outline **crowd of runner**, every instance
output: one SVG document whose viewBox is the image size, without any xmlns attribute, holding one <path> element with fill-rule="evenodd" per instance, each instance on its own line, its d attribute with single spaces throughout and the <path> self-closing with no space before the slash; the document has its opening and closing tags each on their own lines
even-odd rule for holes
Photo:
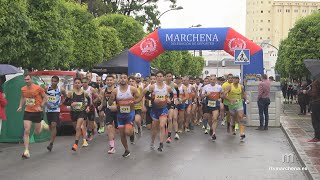
<svg viewBox="0 0 320 180">
<path fill-rule="evenodd" d="M 243 103 L 248 103 L 243 86 L 239 82 L 239 77 L 230 74 L 225 78 L 212 75 L 203 79 L 190 77 L 174 77 L 172 72 L 159 72 L 143 79 L 139 73 L 132 77 L 122 73 L 118 79 L 115 74 L 97 78 L 96 82 L 92 82 L 92 73 L 87 73 L 86 77 L 74 78 L 73 89 L 67 92 L 63 87 L 59 87 L 59 77 L 53 76 L 50 84 L 43 88 L 32 83 L 32 78 L 28 74 L 24 76 L 26 85 L 21 90 L 21 99 L 18 111 L 21 111 L 25 106 L 24 119 L 24 143 L 25 149 L 22 158 L 30 158 L 29 145 L 29 134 L 33 122 L 35 126 L 34 133 L 39 134 L 43 129 L 52 131 L 50 142 L 47 147 L 48 151 L 52 151 L 59 123 L 60 105 L 70 106 L 70 115 L 76 132 L 75 139 L 71 149 L 76 152 L 79 148 L 79 143 L 82 139 L 82 147 L 87 147 L 95 134 L 106 132 L 109 142 L 108 154 L 116 153 L 115 146 L 116 131 L 120 133 L 121 142 L 124 148 L 123 157 L 131 156 L 127 140 L 128 136 L 131 144 L 135 143 L 135 134 L 142 135 L 143 126 L 151 131 L 150 149 L 155 149 L 155 140 L 158 135 L 160 141 L 157 150 L 162 153 L 165 143 L 171 143 L 172 139 L 179 140 L 181 133 L 193 131 L 195 126 L 202 126 L 204 133 L 210 135 L 213 142 L 219 137 L 216 133 L 219 118 L 222 120 L 221 125 L 226 125 L 227 133 L 235 135 L 238 128 L 241 142 L 245 139 L 245 121 L 243 121 L 244 112 Z M 43 110 L 47 114 L 48 126 L 43 119 Z"/>
</svg>

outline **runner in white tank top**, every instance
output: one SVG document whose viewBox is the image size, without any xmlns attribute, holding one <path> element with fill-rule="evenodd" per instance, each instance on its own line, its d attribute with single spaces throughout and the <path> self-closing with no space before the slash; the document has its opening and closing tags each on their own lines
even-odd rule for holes
<svg viewBox="0 0 320 180">
<path fill-rule="evenodd" d="M 119 86 L 118 87 L 114 89 L 108 102 L 110 106 L 112 105 L 114 101 L 117 101 L 118 111 L 117 116 L 118 126 L 120 131 L 121 141 L 125 149 L 125 153 L 121 156 L 125 157 L 129 157 L 130 156 L 130 152 L 128 148 L 127 140 L 126 136 L 130 136 L 130 142 L 134 142 L 133 122 L 135 114 L 134 109 L 134 104 L 140 101 L 142 97 L 139 97 L 137 92 L 137 88 L 128 85 L 128 77 L 125 73 L 120 76 Z"/>
<path fill-rule="evenodd" d="M 168 96 L 169 92 L 170 94 L 170 98 L 173 98 L 173 95 L 171 87 L 167 86 L 164 82 L 164 73 L 160 71 L 156 75 L 157 80 L 156 84 L 149 86 L 149 90 L 145 89 L 143 94 L 147 99 L 150 94 L 152 94 L 152 96 L 151 100 L 153 101 L 152 106 L 151 113 L 150 113 L 153 120 L 152 125 L 152 134 L 151 145 L 151 149 L 154 149 L 154 143 L 157 132 L 157 130 L 160 125 L 160 144 L 158 150 L 158 151 L 162 152 L 163 148 L 163 144 L 165 137 L 165 126 L 167 123 L 168 110 L 167 105 L 169 99 Z"/>
</svg>

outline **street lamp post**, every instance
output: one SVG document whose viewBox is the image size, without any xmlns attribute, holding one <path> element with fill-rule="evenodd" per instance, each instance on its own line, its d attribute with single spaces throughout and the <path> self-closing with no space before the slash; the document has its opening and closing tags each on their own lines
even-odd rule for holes
<svg viewBox="0 0 320 180">
<path fill-rule="evenodd" d="M 219 59 L 219 52 L 218 50 L 217 61 L 217 67 L 216 65 L 217 74 L 216 72 L 218 78 L 218 76 L 219 66 L 220 62 L 226 61 L 224 59 L 220 60 Z M 221 66 L 222 67 L 224 67 L 223 62 Z"/>
<path fill-rule="evenodd" d="M 196 24 L 198 25 L 193 25 L 190 27 L 189 28 L 197 27 L 195 28 L 200 27 L 203 25 L 199 24 Z M 195 51 L 194 49 L 193 56 L 195 56 L 196 49 Z M 201 51 L 200 49 L 199 53 Z"/>
</svg>

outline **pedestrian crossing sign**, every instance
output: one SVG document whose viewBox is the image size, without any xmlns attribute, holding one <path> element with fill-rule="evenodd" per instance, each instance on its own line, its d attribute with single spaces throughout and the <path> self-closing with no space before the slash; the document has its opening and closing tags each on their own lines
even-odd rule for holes
<svg viewBox="0 0 320 180">
<path fill-rule="evenodd" d="M 238 49 L 240 50 L 235 50 L 234 54 L 235 60 L 235 64 L 240 65 L 249 65 L 250 63 L 250 50 L 248 49 Z"/>
</svg>

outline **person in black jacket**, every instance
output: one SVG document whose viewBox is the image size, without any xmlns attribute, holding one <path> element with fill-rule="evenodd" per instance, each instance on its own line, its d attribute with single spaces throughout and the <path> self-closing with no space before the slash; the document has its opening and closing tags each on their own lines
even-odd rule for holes
<svg viewBox="0 0 320 180">
<path fill-rule="evenodd" d="M 298 90 L 298 102 L 300 106 L 300 111 L 299 115 L 306 115 L 307 105 L 307 96 L 308 98 L 307 92 L 307 88 L 306 83 L 303 83 L 299 89 Z"/>
</svg>

